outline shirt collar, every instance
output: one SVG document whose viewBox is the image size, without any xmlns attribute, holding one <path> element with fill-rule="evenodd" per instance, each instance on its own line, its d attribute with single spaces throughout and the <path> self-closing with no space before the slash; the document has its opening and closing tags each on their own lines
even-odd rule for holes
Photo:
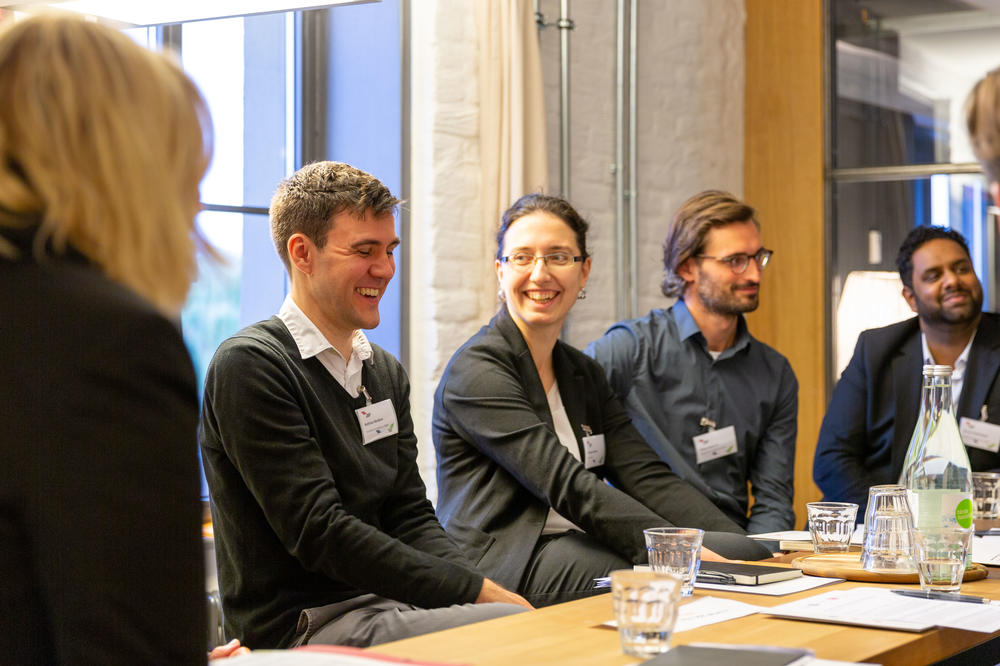
<svg viewBox="0 0 1000 666">
<path fill-rule="evenodd" d="M 317 355 L 326 350 L 330 350 L 342 356 L 336 349 L 325 337 L 315 324 L 302 312 L 289 293 L 286 297 L 277 315 L 283 322 L 296 343 L 302 359 L 307 359 Z M 363 361 L 368 360 L 372 355 L 372 349 L 370 343 L 361 329 L 355 331 L 351 339 L 352 347 L 351 353 Z"/>
<path fill-rule="evenodd" d="M 978 328 L 970 338 L 966 346 L 956 360 L 953 369 L 953 377 L 962 377 L 964 374 L 964 370 L 967 365 L 972 345 L 978 331 Z M 933 365 L 937 364 L 935 361 L 927 343 L 925 334 L 922 331 L 920 335 L 924 365 Z"/>
<path fill-rule="evenodd" d="M 671 308 L 681 339 L 685 340 L 697 334 L 704 347 L 704 337 L 683 299 L 679 299 Z M 748 345 L 750 338 L 743 315 L 738 315 L 738 325 L 736 337 L 732 346 L 721 353 L 719 358 L 724 358 L 730 356 Z"/>
</svg>

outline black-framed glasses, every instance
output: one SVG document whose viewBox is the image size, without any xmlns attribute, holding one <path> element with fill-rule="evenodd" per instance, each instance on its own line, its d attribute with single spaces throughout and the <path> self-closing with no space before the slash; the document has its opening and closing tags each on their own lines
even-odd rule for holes
<svg viewBox="0 0 1000 666">
<path fill-rule="evenodd" d="M 501 263 L 505 263 L 519 270 L 533 270 L 536 263 L 540 260 L 548 267 L 566 267 L 578 262 L 582 262 L 585 257 L 572 255 L 569 253 L 560 251 L 537 256 L 531 253 L 525 252 L 520 252 L 500 258 Z"/>
<path fill-rule="evenodd" d="M 706 258 L 728 264 L 731 270 L 737 274 L 741 274 L 745 272 L 751 259 L 756 261 L 762 270 L 767 266 L 774 253 L 772 250 L 762 248 L 753 255 L 749 255 L 744 253 L 739 253 L 723 257 L 717 257 L 706 255 L 695 255 L 696 258 Z"/>
</svg>

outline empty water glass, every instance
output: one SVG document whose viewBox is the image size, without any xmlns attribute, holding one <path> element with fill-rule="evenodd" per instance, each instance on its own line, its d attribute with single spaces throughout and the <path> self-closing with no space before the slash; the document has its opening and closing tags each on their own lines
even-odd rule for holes
<svg viewBox="0 0 1000 666">
<path fill-rule="evenodd" d="M 865 515 L 865 528 L 861 560 L 862 568 L 868 571 L 904 573 L 915 571 L 914 563 L 912 559 L 910 533 L 911 513 L 905 487 L 901 485 L 889 484 L 870 487 L 868 504 Z"/>
<path fill-rule="evenodd" d="M 990 472 L 972 472 L 976 510 L 974 518 L 990 520 L 1000 518 L 1000 473 Z"/>
<path fill-rule="evenodd" d="M 812 539 L 815 553 L 841 553 L 848 551 L 855 524 L 858 505 L 854 503 L 832 502 L 809 502 L 807 506 L 809 529 Z"/>
<path fill-rule="evenodd" d="M 650 568 L 655 572 L 676 575 L 682 580 L 682 596 L 692 596 L 695 579 L 700 565 L 700 554 L 704 531 L 696 528 L 662 527 L 644 530 Z"/>
<path fill-rule="evenodd" d="M 627 655 L 647 659 L 670 649 L 672 634 L 677 617 L 681 580 L 676 576 L 648 571 L 618 570 L 610 572 L 613 608 L 623 652 Z"/>
</svg>

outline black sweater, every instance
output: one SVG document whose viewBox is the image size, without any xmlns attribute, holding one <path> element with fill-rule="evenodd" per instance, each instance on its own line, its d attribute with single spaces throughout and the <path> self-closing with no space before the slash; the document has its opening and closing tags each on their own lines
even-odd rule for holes
<svg viewBox="0 0 1000 666">
<path fill-rule="evenodd" d="M 315 357 L 303 360 L 290 333 L 276 316 L 242 330 L 221 345 L 208 369 L 200 432 L 205 471 L 212 496 L 217 558 L 227 634 L 254 648 L 287 647 L 294 637 L 300 611 L 370 593 L 427 608 L 475 601 L 484 577 L 476 572 L 439 525 L 418 472 L 416 442 L 409 410 L 409 385 L 403 369 L 391 355 L 373 344 L 373 356 L 363 364 L 363 383 L 375 403 L 391 398 L 398 420 L 398 434 L 363 445 L 355 410 L 365 405 L 364 397 L 352 398 Z"/>
</svg>

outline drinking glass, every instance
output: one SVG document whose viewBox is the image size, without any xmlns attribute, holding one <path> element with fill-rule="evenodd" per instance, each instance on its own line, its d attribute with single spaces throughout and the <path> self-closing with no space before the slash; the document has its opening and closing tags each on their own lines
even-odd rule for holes
<svg viewBox="0 0 1000 666">
<path fill-rule="evenodd" d="M 832 502 L 812 502 L 807 504 L 809 528 L 814 547 L 815 553 L 842 553 L 848 550 L 853 532 L 858 506 L 854 503 Z"/>
<path fill-rule="evenodd" d="M 901 485 L 887 484 L 870 487 L 868 503 L 865 515 L 865 528 L 861 560 L 862 568 L 868 571 L 894 572 L 899 573 L 914 571 L 910 538 L 911 513 L 905 487 Z"/>
<path fill-rule="evenodd" d="M 644 533 L 647 547 L 649 565 L 654 572 L 678 575 L 682 582 L 681 592 L 683 597 L 692 596 L 694 584 L 700 564 L 700 553 L 704 534 L 703 530 L 693 528 L 662 527 L 646 529 Z"/>
<path fill-rule="evenodd" d="M 626 655 L 646 659 L 669 650 L 681 595 L 681 579 L 675 575 L 658 573 L 654 571 L 615 570 L 610 573 L 614 614 L 623 651 Z"/>
<path fill-rule="evenodd" d="M 1000 518 L 1000 473 L 990 472 L 972 472 L 976 510 L 974 518 L 990 520 Z"/>
<path fill-rule="evenodd" d="M 971 548 L 973 529 L 943 528 L 924 529 L 914 527 L 911 531 L 914 558 L 922 590 L 953 592 L 959 592 L 965 569 L 966 556 Z"/>
</svg>

